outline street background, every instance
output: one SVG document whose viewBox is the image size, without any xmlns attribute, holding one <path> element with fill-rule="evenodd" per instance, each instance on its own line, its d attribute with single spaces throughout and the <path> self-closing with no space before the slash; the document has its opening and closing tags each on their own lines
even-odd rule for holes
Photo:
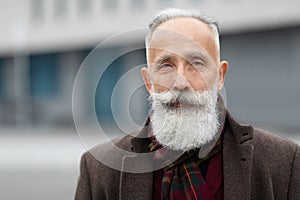
<svg viewBox="0 0 300 200">
<path fill-rule="evenodd" d="M 0 200 L 73 199 L 79 172 L 80 155 L 91 147 L 116 136 L 118 131 L 111 108 L 111 95 L 121 77 L 130 74 L 121 86 L 121 92 L 115 102 L 117 114 L 121 121 L 129 120 L 123 105 L 129 109 L 130 117 L 136 126 L 121 127 L 127 130 L 142 126 L 148 112 L 147 94 L 143 85 L 134 91 L 129 100 L 126 93 L 136 81 L 141 83 L 141 78 L 138 72 L 127 73 L 133 68 L 140 69 L 145 63 L 145 49 L 129 50 L 143 45 L 145 35 L 139 31 L 134 31 L 126 39 L 114 41 L 97 49 L 98 59 L 86 63 L 90 70 L 82 77 L 79 93 L 76 97 L 76 113 L 80 115 L 76 125 L 81 127 L 80 132 L 76 128 L 73 117 L 72 96 L 74 82 L 82 64 L 93 49 L 100 43 L 111 36 L 135 29 L 146 28 L 157 11 L 169 7 L 190 8 L 198 10 L 219 20 L 221 35 L 221 57 L 230 63 L 225 84 L 227 108 L 238 121 L 261 128 L 300 143 L 300 0 L 255 0 L 251 1 L 233 0 L 190 0 L 184 1 L 172 0 L 23 0 L 0 0 L 0 186 Z M 104 65 L 106 57 L 127 50 L 127 53 L 119 57 L 107 66 Z M 95 76 L 96 69 L 108 67 L 97 82 L 90 77 Z M 94 93 L 95 107 L 91 106 L 88 97 L 93 91 L 92 84 L 98 84 Z M 103 130 L 102 131 L 91 121 L 96 116 Z M 102 136 L 103 131 L 108 138 Z"/>
</svg>

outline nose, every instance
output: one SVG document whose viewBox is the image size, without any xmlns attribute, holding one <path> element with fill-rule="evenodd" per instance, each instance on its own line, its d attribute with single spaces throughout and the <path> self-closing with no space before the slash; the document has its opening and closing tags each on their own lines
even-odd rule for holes
<svg viewBox="0 0 300 200">
<path fill-rule="evenodd" d="M 177 73 L 177 75 L 174 82 L 173 87 L 173 89 L 181 90 L 185 90 L 189 89 L 190 85 L 188 81 L 184 75 L 180 73 Z"/>
</svg>

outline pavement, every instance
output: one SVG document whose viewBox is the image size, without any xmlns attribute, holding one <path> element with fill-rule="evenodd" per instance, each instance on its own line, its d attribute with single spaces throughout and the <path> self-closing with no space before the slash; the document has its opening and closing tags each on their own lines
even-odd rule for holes
<svg viewBox="0 0 300 200">
<path fill-rule="evenodd" d="M 57 128 L 48 128 L 43 127 L 39 128 L 0 128 L 0 199 L 3 200 L 55 200 L 65 200 L 74 199 L 74 195 L 76 187 L 77 179 L 79 172 L 79 167 L 80 157 L 83 152 L 95 145 L 109 139 L 101 136 L 93 129 L 87 129 L 84 133 L 78 134 L 75 129 Z M 293 134 L 281 134 L 286 137 L 300 144 L 300 134 Z"/>
<path fill-rule="evenodd" d="M 86 149 L 80 140 L 75 130 L 73 129 L 33 128 L 27 128 L 17 129 L 9 128 L 0 130 L 0 199 L 3 200 L 55 200 L 66 200 L 73 199 L 79 172 L 79 167 L 80 157 Z"/>
</svg>

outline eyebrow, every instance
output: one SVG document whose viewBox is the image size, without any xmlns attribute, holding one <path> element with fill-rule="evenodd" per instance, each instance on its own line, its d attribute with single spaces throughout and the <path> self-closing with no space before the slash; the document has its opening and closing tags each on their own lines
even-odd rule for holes
<svg viewBox="0 0 300 200">
<path fill-rule="evenodd" d="M 186 60 L 196 59 L 200 59 L 204 61 L 207 61 L 207 54 L 204 53 L 200 51 L 192 51 L 188 52 L 184 53 L 185 54 L 181 56 Z M 168 61 L 170 61 L 175 58 L 174 57 L 171 53 L 171 55 L 169 54 L 165 54 L 160 56 L 154 60 L 154 63 L 162 63 Z"/>
<path fill-rule="evenodd" d="M 156 60 L 155 58 L 154 63 L 162 63 L 166 61 L 170 61 L 172 58 L 172 56 L 170 55 L 161 55 L 163 56 L 159 56 Z"/>
</svg>

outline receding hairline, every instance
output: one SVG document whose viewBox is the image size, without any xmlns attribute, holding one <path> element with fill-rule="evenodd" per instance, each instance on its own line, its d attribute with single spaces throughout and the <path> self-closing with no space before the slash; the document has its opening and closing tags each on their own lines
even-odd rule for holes
<svg viewBox="0 0 300 200">
<path fill-rule="evenodd" d="M 215 20 L 211 18 L 206 15 L 201 14 L 201 13 L 191 9 L 185 10 L 187 9 L 169 8 L 171 9 L 166 9 L 159 12 L 149 25 L 149 31 L 145 38 L 146 52 L 146 56 L 148 59 L 148 51 L 149 43 L 155 30 L 161 25 L 170 20 L 180 18 L 194 19 L 199 21 L 205 24 L 211 31 L 214 37 L 217 48 L 220 49 L 219 36 L 219 28 L 218 24 Z"/>
<path fill-rule="evenodd" d="M 171 20 L 171 19 L 182 18 L 190 18 L 198 20 L 205 24 L 210 28 L 213 33 L 217 38 L 218 40 L 219 34 L 219 28 L 218 23 L 214 19 L 195 10 L 189 9 L 188 9 L 171 8 L 160 11 L 151 22 L 149 25 L 149 32 L 146 37 L 146 42 L 149 42 L 153 33 L 156 29 L 159 26 L 165 22 Z"/>
</svg>

